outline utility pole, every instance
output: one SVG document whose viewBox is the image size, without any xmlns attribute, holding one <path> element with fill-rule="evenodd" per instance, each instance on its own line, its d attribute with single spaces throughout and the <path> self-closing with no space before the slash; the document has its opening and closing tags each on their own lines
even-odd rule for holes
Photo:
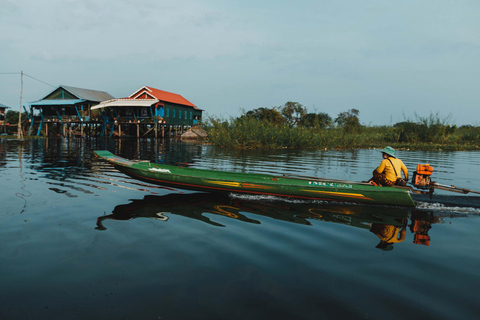
<svg viewBox="0 0 480 320">
<path fill-rule="evenodd" d="M 23 141 L 23 132 L 21 126 L 21 121 L 22 107 L 22 103 L 23 85 L 23 69 L 21 72 L 21 85 L 20 98 L 19 111 L 19 115 L 17 131 L 17 140 L 22 141 Z"/>
</svg>

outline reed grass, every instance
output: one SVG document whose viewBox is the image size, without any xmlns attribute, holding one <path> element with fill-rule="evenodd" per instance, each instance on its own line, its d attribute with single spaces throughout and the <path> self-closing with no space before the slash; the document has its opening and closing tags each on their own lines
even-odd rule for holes
<svg viewBox="0 0 480 320">
<path fill-rule="evenodd" d="M 342 128 L 333 126 L 327 127 L 317 127 L 309 128 L 284 124 L 273 123 L 269 121 L 246 117 L 223 120 L 216 118 L 209 118 L 204 124 L 208 135 L 207 142 L 223 148 L 250 149 L 310 148 L 319 149 L 344 149 L 367 148 L 383 148 L 386 144 L 398 149 L 423 150 L 480 150 L 480 127 L 457 127 L 445 124 L 434 117 L 429 117 L 423 122 L 417 122 L 412 127 L 407 121 L 407 125 L 381 126 L 364 126 L 356 133 L 350 133 Z"/>
</svg>

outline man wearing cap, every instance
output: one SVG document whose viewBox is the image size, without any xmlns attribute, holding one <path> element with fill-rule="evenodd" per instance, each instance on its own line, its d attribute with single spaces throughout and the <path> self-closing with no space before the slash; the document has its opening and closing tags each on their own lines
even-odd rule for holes
<svg viewBox="0 0 480 320">
<path fill-rule="evenodd" d="M 388 186 L 396 185 L 395 184 L 398 178 L 401 178 L 401 171 L 403 171 L 406 180 L 408 181 L 408 171 L 406 167 L 403 162 L 399 159 L 395 157 L 395 149 L 389 146 L 380 151 L 382 152 L 383 159 L 379 166 L 373 171 L 373 177 L 368 182 L 375 185 Z"/>
</svg>

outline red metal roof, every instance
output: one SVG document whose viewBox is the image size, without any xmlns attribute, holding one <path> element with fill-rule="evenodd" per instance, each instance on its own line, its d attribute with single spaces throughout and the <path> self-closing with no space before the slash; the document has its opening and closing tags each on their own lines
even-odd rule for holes
<svg viewBox="0 0 480 320">
<path fill-rule="evenodd" d="M 183 97 L 181 95 L 165 91 L 150 87 L 144 86 L 128 97 L 134 99 L 142 99 L 155 98 L 161 101 L 163 101 L 183 105 L 194 107 L 195 109 L 199 109 L 195 105 Z"/>
</svg>

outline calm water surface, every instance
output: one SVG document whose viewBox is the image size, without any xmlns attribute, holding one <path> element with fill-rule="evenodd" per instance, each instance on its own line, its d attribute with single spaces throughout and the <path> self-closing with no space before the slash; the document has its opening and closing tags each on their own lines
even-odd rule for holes
<svg viewBox="0 0 480 320">
<path fill-rule="evenodd" d="M 439 191 L 432 199 L 417 198 L 417 209 L 301 201 L 287 201 L 271 198 L 208 194 L 149 185 L 132 179 L 93 157 L 92 150 L 106 149 L 125 157 L 202 168 L 247 172 L 278 173 L 336 178 L 358 181 L 367 180 L 381 159 L 378 150 L 333 151 L 227 151 L 204 145 L 180 143 L 157 143 L 149 140 L 113 141 L 43 140 L 18 143 L 14 140 L 0 140 L 0 242 L 0 319 L 363 319 L 477 319 L 480 312 L 479 231 L 480 197 Z M 480 152 L 434 152 L 398 151 L 411 172 L 420 163 L 430 163 L 434 168 L 434 181 L 480 191 L 479 173 Z"/>
</svg>

